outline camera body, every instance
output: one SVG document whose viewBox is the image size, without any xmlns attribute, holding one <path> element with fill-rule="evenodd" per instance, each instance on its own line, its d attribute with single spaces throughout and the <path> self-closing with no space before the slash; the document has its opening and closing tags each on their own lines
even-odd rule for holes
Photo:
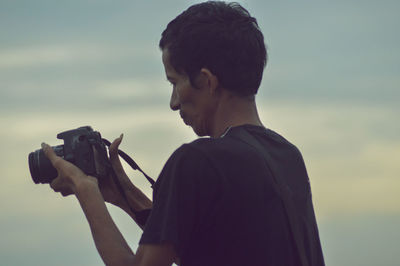
<svg viewBox="0 0 400 266">
<path fill-rule="evenodd" d="M 81 169 L 85 174 L 98 177 L 106 175 L 107 171 L 99 171 L 100 166 L 104 168 L 110 166 L 108 158 L 106 146 L 103 141 L 99 132 L 95 131 L 89 126 L 79 127 L 79 128 L 62 132 L 57 135 L 57 138 L 64 140 L 64 145 L 60 145 L 52 147 L 57 155 L 72 163 Z M 36 184 L 41 183 L 49 183 L 57 177 L 57 171 L 45 155 L 42 149 L 40 149 L 30 153 L 28 159 L 30 172 L 33 180 Z"/>
</svg>

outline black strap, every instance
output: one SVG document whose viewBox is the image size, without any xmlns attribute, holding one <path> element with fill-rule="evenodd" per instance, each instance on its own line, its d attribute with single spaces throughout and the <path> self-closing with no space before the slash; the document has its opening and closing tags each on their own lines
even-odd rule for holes
<svg viewBox="0 0 400 266">
<path fill-rule="evenodd" d="M 124 152 L 118 149 L 118 153 L 131 167 L 135 170 L 139 170 L 146 178 L 150 183 L 153 188 L 155 181 L 144 172 L 131 157 Z M 108 140 L 103 138 L 102 141 L 109 147 L 111 144 Z"/>
<path fill-rule="evenodd" d="M 139 211 L 133 209 L 130 205 L 124 190 L 115 173 L 115 172 L 110 164 L 109 170 L 114 181 L 117 187 L 132 213 L 134 214 L 136 218 L 136 222 L 142 226 L 144 226 L 150 214 L 151 210 L 152 209 L 146 209 Z M 146 178 L 151 184 L 152 188 L 155 182 L 155 181 L 144 172 L 137 164 L 133 159 L 124 152 L 120 150 L 118 150 L 118 154 L 135 170 L 139 170 Z M 109 141 L 103 138 L 102 140 L 108 147 L 112 144 Z"/>
<path fill-rule="evenodd" d="M 274 180 L 275 187 L 278 192 L 281 195 L 285 211 L 289 221 L 290 228 L 295 244 L 301 264 L 301 266 L 309 266 L 305 250 L 304 243 L 301 236 L 302 235 L 299 227 L 299 223 L 298 218 L 295 213 L 295 207 L 293 203 L 293 200 L 290 196 L 290 191 L 289 187 L 285 184 L 280 179 L 275 177 L 268 163 L 270 160 L 270 156 L 266 150 L 262 148 L 260 143 L 254 136 L 249 133 L 244 129 L 242 129 L 237 131 L 237 139 L 238 139 L 246 143 L 256 149 L 259 153 L 263 155 L 266 164 Z M 234 134 L 231 134 L 232 137 L 235 137 Z"/>
</svg>

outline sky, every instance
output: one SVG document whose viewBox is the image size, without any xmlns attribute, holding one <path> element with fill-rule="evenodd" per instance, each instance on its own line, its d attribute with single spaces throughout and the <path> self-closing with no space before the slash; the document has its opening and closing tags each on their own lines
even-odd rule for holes
<svg viewBox="0 0 400 266">
<path fill-rule="evenodd" d="M 0 138 L 2 145 L 0 156 L 0 265 L 72 265 L 86 266 L 103 264 L 94 246 L 88 225 L 76 199 L 72 196 L 64 198 L 45 185 L 36 185 L 31 180 L 27 160 L 28 154 L 38 148 L 43 140 L 53 146 L 62 144 L 56 137 L 57 133 L 89 124 L 110 141 L 124 133 L 121 149 L 129 153 L 149 175 L 156 178 L 169 155 L 182 144 L 197 139 L 191 129 L 183 124 L 176 112 L 169 110 L 170 87 L 166 80 L 158 47 L 159 36 L 168 22 L 196 1 L 122 1 L 88 0 L 53 1 L 47 0 L 26 1 L 0 0 Z M 377 1 L 270 1 L 238 1 L 256 17 L 265 37 L 269 58 L 257 99 L 261 118 L 265 126 L 278 132 L 297 146 L 302 152 L 311 181 L 314 203 L 326 264 L 334 266 L 392 266 L 400 264 L 398 245 L 400 238 L 400 175 L 400 67 L 399 2 L 387 0 Z M 135 251 L 141 233 L 139 228 L 119 208 L 108 207 L 129 244 Z M 151 197 L 151 189 L 143 176 L 126 168 L 133 182 Z"/>
</svg>

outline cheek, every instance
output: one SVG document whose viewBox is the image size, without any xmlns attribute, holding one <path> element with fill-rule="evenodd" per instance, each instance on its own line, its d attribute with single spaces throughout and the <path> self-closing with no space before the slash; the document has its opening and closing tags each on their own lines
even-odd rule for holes
<svg viewBox="0 0 400 266">
<path fill-rule="evenodd" d="M 181 104 L 189 104 L 193 102 L 193 96 L 190 92 L 190 88 L 189 88 L 185 86 L 176 89 L 176 96 Z"/>
</svg>

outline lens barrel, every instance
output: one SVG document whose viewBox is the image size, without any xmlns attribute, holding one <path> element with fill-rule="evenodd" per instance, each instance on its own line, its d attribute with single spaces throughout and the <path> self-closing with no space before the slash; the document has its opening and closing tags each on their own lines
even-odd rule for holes
<svg viewBox="0 0 400 266">
<path fill-rule="evenodd" d="M 49 183 L 57 177 L 57 171 L 52 165 L 49 159 L 45 155 L 42 149 L 29 153 L 28 160 L 30 172 L 33 180 L 36 184 L 43 183 L 41 184 Z M 64 155 L 64 145 L 60 145 L 52 147 L 58 156 L 63 157 Z"/>
</svg>

